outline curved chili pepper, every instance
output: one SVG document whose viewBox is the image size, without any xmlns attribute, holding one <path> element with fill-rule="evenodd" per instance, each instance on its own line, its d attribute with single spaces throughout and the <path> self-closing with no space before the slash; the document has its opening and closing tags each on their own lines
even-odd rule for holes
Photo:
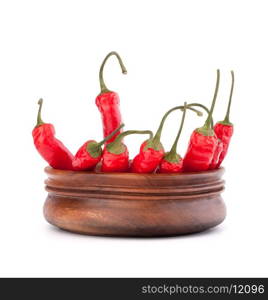
<svg viewBox="0 0 268 300">
<path fill-rule="evenodd" d="M 217 147 L 217 138 L 211 125 L 211 120 L 218 92 L 219 85 L 220 79 L 220 72 L 221 71 L 217 70 L 217 78 L 215 90 L 213 99 L 211 107 L 209 114 L 205 123 L 202 127 L 195 129 L 191 136 L 187 151 L 183 161 L 183 171 L 203 171 L 208 170 L 214 155 L 215 151 Z"/>
<path fill-rule="evenodd" d="M 211 163 L 209 167 L 209 169 L 213 169 L 217 168 L 217 167 L 219 160 L 221 154 L 223 150 L 223 143 L 221 139 L 217 138 L 217 146 L 212 159 Z M 217 136 L 216 132 L 215 131 L 214 129 L 214 131 L 216 135 Z"/>
<path fill-rule="evenodd" d="M 138 131 L 130 130 L 124 132 L 117 136 L 117 137 L 113 142 L 108 144 L 103 151 L 102 162 L 101 170 L 104 172 L 123 172 L 128 171 L 129 167 L 129 153 L 126 145 L 122 143 L 122 139 L 126 136 L 132 134 L 149 134 L 151 138 L 152 136 L 152 132 L 148 130 L 142 131 Z"/>
<path fill-rule="evenodd" d="M 160 140 L 161 138 L 162 130 L 165 122 L 170 113 L 176 110 L 180 109 L 180 110 L 184 109 L 184 106 L 176 106 L 165 113 L 161 121 L 156 133 L 153 138 L 149 139 L 142 143 L 139 154 L 135 156 L 132 162 L 131 167 L 131 171 L 137 173 L 150 173 L 154 172 L 160 163 L 165 153 L 164 148 Z M 200 112 L 191 107 L 186 108 L 196 112 L 200 114 Z"/>
<path fill-rule="evenodd" d="M 212 161 L 210 165 L 209 169 L 215 169 L 219 160 L 219 157 L 221 153 L 223 148 L 223 144 L 221 140 L 219 138 L 217 142 L 217 147 L 214 153 Z M 203 109 L 209 114 L 209 110 L 205 105 L 198 103 L 189 103 L 191 104 L 187 104 L 187 106 L 195 106 L 199 107 Z M 213 119 L 211 116 L 211 125 L 213 128 L 214 121 L 213 123 Z"/>
<path fill-rule="evenodd" d="M 183 114 L 179 130 L 174 142 L 169 152 L 166 152 L 159 166 L 159 173 L 175 173 L 182 172 L 183 162 L 183 161 L 182 157 L 178 154 L 177 153 L 177 146 L 183 127 L 185 119 L 187 106 L 187 104 L 185 101 L 184 105 Z"/>
<path fill-rule="evenodd" d="M 38 101 L 39 107 L 37 119 L 37 123 L 35 127 L 32 132 L 35 147 L 41 156 L 48 162 L 50 166 L 56 169 L 68 170 L 72 170 L 72 164 L 73 156 L 71 152 L 64 146 L 62 142 L 55 137 L 55 129 L 53 125 L 48 123 L 44 123 L 41 118 L 41 113 L 43 102 L 42 98 Z"/>
<path fill-rule="evenodd" d="M 119 105 L 120 105 L 120 101 L 119 97 L 117 93 L 109 90 L 106 86 L 103 77 L 103 71 L 105 64 L 109 57 L 113 55 L 117 57 L 119 63 L 123 74 L 128 73 L 123 63 L 121 58 L 118 53 L 113 51 L 108 54 L 105 58 L 100 68 L 99 75 L 99 79 L 101 91 L 99 95 L 97 96 L 96 100 L 96 104 L 101 114 L 103 126 L 103 136 L 104 138 L 112 133 L 115 129 L 119 127 L 122 122 L 122 120 Z M 106 144 L 112 142 L 121 131 L 119 131 L 106 142 Z"/>
<path fill-rule="evenodd" d="M 219 168 L 227 153 L 231 138 L 233 134 L 233 130 L 234 128 L 233 124 L 229 121 L 230 110 L 232 99 L 234 84 L 234 73 L 235 72 L 231 71 L 232 81 L 229 99 L 226 115 L 223 121 L 217 122 L 214 127 L 214 130 L 217 136 L 220 140 L 222 145 L 218 147 L 222 147 L 216 166 L 212 164 L 211 168 Z M 220 151 L 220 149 L 217 150 Z"/>
<path fill-rule="evenodd" d="M 125 124 L 121 124 L 118 128 L 100 142 L 99 143 L 94 140 L 90 140 L 84 143 L 77 152 L 73 160 L 73 169 L 76 170 L 90 170 L 94 169 L 97 164 L 101 159 L 102 155 L 102 145 L 114 135 L 121 130 L 121 129 L 124 125 Z"/>
</svg>

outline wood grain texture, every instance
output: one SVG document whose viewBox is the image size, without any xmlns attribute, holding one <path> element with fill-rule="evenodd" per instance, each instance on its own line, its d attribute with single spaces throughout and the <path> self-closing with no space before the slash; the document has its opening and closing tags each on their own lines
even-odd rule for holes
<svg viewBox="0 0 268 300">
<path fill-rule="evenodd" d="M 224 172 L 223 168 L 206 172 L 175 174 L 147 174 L 76 172 L 71 171 L 57 170 L 48 167 L 44 170 L 48 176 L 46 187 L 48 194 L 44 207 L 44 216 L 48 222 L 62 229 L 83 234 L 118 236 L 166 236 L 184 234 L 202 231 L 217 225 L 225 219 L 226 211 L 221 195 L 224 188 L 224 182 L 221 178 Z"/>
</svg>

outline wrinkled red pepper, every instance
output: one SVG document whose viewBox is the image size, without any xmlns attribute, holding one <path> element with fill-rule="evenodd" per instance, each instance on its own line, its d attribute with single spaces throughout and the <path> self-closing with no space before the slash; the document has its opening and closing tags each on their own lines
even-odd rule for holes
<svg viewBox="0 0 268 300">
<path fill-rule="evenodd" d="M 233 124 L 229 121 L 230 110 L 232 99 L 234 84 L 234 73 L 235 72 L 231 71 L 232 81 L 229 99 L 226 115 L 223 121 L 215 123 L 214 130 L 217 136 L 221 141 L 222 145 L 222 150 L 220 153 L 217 163 L 214 167 L 219 168 L 227 153 L 231 138 L 233 134 L 233 128 L 234 128 Z M 220 150 L 221 149 L 217 150 L 220 151 Z"/>
<path fill-rule="evenodd" d="M 202 171 L 208 170 L 213 158 L 218 143 L 216 134 L 215 134 L 211 123 L 212 115 L 214 108 L 218 92 L 220 77 L 220 72 L 221 71 L 217 70 L 217 77 L 216 86 L 212 103 L 210 111 L 206 121 L 203 127 L 195 129 L 191 136 L 187 151 L 183 161 L 183 170 L 187 172 Z"/>
<path fill-rule="evenodd" d="M 139 154 L 135 156 L 132 162 L 131 167 L 131 171 L 137 173 L 151 173 L 155 172 L 163 157 L 165 153 L 164 148 L 160 140 L 164 123 L 169 114 L 174 111 L 180 109 L 180 110 L 184 109 L 184 106 L 176 106 L 165 113 L 161 121 L 157 131 L 154 137 L 142 143 Z M 187 106 L 187 108 L 197 112 L 195 109 Z"/>
<path fill-rule="evenodd" d="M 101 92 L 96 99 L 96 104 L 101 114 L 103 126 L 103 136 L 104 138 L 112 133 L 115 129 L 119 127 L 122 122 L 122 120 L 119 105 L 120 105 L 120 101 L 119 97 L 117 93 L 109 90 L 106 86 L 103 77 L 103 70 L 106 62 L 109 57 L 113 55 L 117 57 L 123 74 L 127 73 L 126 69 L 119 54 L 113 51 L 108 54 L 105 58 L 100 68 L 99 77 Z M 119 131 L 106 142 L 106 144 L 111 142 L 115 140 L 116 136 L 120 134 L 123 131 Z"/>
<path fill-rule="evenodd" d="M 217 167 L 219 160 L 221 154 L 223 150 L 223 143 L 221 139 L 217 138 L 217 146 L 214 153 L 212 160 L 210 164 L 209 169 L 213 169 L 217 168 Z M 215 130 L 214 131 L 216 134 Z M 216 135 L 217 137 L 217 134 Z"/>
<path fill-rule="evenodd" d="M 114 131 L 100 142 L 99 143 L 94 140 L 90 140 L 84 143 L 77 152 L 73 160 L 73 169 L 76 170 L 91 170 L 95 168 L 95 167 L 101 159 L 102 155 L 102 145 L 114 135 L 121 130 L 121 128 L 125 125 L 123 124 L 122 124 Z"/>
<path fill-rule="evenodd" d="M 122 143 L 122 139 L 126 136 L 132 134 L 148 134 L 152 137 L 152 132 L 148 130 L 142 131 L 138 131 L 130 130 L 124 132 L 117 136 L 117 138 L 112 142 L 107 145 L 104 149 L 102 159 L 102 163 L 101 170 L 104 172 L 125 172 L 129 170 L 129 153 L 126 145 Z"/>
<path fill-rule="evenodd" d="M 32 132 L 35 147 L 41 156 L 48 162 L 50 166 L 56 169 L 69 170 L 73 170 L 72 164 L 73 156 L 71 152 L 64 146 L 62 142 L 55 137 L 55 129 L 53 125 L 48 123 L 43 122 L 41 117 L 41 113 L 43 102 L 42 98 L 38 101 L 39 107 L 37 119 L 37 123 L 35 127 Z"/>
<path fill-rule="evenodd" d="M 185 101 L 184 105 L 183 114 L 179 130 L 174 142 L 169 152 L 166 152 L 159 166 L 159 168 L 158 172 L 161 173 L 175 173 L 182 172 L 183 162 L 183 161 L 182 157 L 178 154 L 177 153 L 177 146 L 183 127 L 185 119 L 187 106 L 187 104 Z M 200 111 L 198 115 L 203 115 Z"/>
</svg>

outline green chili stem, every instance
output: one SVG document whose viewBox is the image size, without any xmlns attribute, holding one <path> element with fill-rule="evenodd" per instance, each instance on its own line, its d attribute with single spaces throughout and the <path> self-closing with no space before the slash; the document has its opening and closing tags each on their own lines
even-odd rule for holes
<svg viewBox="0 0 268 300">
<path fill-rule="evenodd" d="M 170 152 L 171 155 L 177 155 L 177 145 L 183 128 L 186 114 L 187 105 L 186 101 L 184 104 L 184 108 L 182 117 L 180 127 L 178 133 L 172 146 Z"/>
<path fill-rule="evenodd" d="M 234 73 L 235 72 L 231 71 L 232 82 L 231 87 L 229 98 L 228 106 L 226 114 L 224 121 L 226 123 L 230 123 L 229 117 L 230 113 L 230 109 L 232 101 L 233 90 L 234 86 Z"/>
<path fill-rule="evenodd" d="M 43 100 L 41 97 L 38 102 L 39 108 L 38 110 L 37 121 L 36 127 L 40 126 L 40 125 L 44 124 L 44 123 L 41 117 L 42 106 L 43 104 Z"/>
<path fill-rule="evenodd" d="M 123 132 L 117 136 L 115 140 L 111 143 L 109 143 L 106 147 L 109 151 L 110 152 L 116 154 L 120 154 L 124 152 L 125 148 L 125 147 L 122 142 L 122 139 L 126 136 L 133 134 L 149 134 L 151 139 L 153 135 L 152 131 L 148 130 L 139 131 L 137 130 L 129 130 L 124 132 Z"/>
<path fill-rule="evenodd" d="M 217 76 L 216 85 L 214 93 L 213 99 L 209 113 L 209 114 L 206 121 L 205 122 L 204 126 L 203 127 L 208 129 L 212 127 L 211 126 L 212 116 L 215 105 L 218 92 L 220 79 L 220 72 L 221 71 L 217 70 Z"/>
<path fill-rule="evenodd" d="M 191 104 L 187 104 L 187 107 L 197 106 L 203 109 L 209 114 L 209 109 L 204 105 L 200 103 L 189 103 Z"/>
<path fill-rule="evenodd" d="M 107 87 L 104 81 L 103 76 L 103 70 L 106 63 L 106 62 L 110 56 L 115 55 L 117 58 L 121 68 L 123 74 L 126 74 L 127 72 L 127 71 L 125 67 L 121 58 L 117 52 L 113 51 L 107 55 L 101 65 L 99 72 L 99 80 L 100 84 L 101 92 L 100 94 L 105 93 L 110 91 Z"/>
<path fill-rule="evenodd" d="M 156 145 L 160 143 L 160 140 L 162 132 L 163 126 L 167 117 L 168 117 L 170 113 L 176 110 L 180 109 L 184 109 L 184 106 L 176 106 L 167 111 L 164 115 L 162 119 L 155 135 L 152 141 L 153 144 Z M 188 107 L 188 105 L 187 105 L 187 109 L 189 109 L 195 112 L 199 115 L 201 115 L 203 114 L 199 111 L 191 107 Z"/>
<path fill-rule="evenodd" d="M 138 131 L 140 130 L 129 130 L 124 132 L 123 132 L 117 136 L 117 137 L 114 142 L 115 143 L 121 143 L 122 139 L 126 136 L 133 134 L 149 134 L 151 139 L 153 135 L 152 131 L 148 130 Z"/>
<path fill-rule="evenodd" d="M 97 143 L 98 147 L 101 147 L 104 143 L 110 139 L 119 131 L 125 126 L 125 124 L 121 124 L 118 128 L 113 131 L 102 140 L 101 142 Z"/>
<path fill-rule="evenodd" d="M 204 105 L 200 103 L 191 103 L 186 105 L 189 107 L 196 106 L 201 108 L 205 110 L 207 113 L 208 115 L 209 113 L 209 109 Z M 213 127 L 214 124 L 213 117 L 211 117 L 211 126 Z"/>
</svg>

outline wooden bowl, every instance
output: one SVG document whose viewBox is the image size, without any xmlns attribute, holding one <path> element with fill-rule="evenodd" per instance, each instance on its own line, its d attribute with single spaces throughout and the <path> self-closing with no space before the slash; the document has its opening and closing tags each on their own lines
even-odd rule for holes
<svg viewBox="0 0 268 300">
<path fill-rule="evenodd" d="M 226 209 L 220 193 L 224 190 L 224 182 L 221 178 L 224 172 L 223 168 L 204 172 L 175 174 L 148 174 L 79 172 L 59 170 L 48 167 L 44 170 L 47 174 L 46 187 L 48 196 L 44 205 L 44 216 L 48 222 L 62 229 L 78 233 L 93 235 L 124 236 L 168 236 L 199 232 L 215 226 L 222 222 L 226 215 Z"/>
</svg>

